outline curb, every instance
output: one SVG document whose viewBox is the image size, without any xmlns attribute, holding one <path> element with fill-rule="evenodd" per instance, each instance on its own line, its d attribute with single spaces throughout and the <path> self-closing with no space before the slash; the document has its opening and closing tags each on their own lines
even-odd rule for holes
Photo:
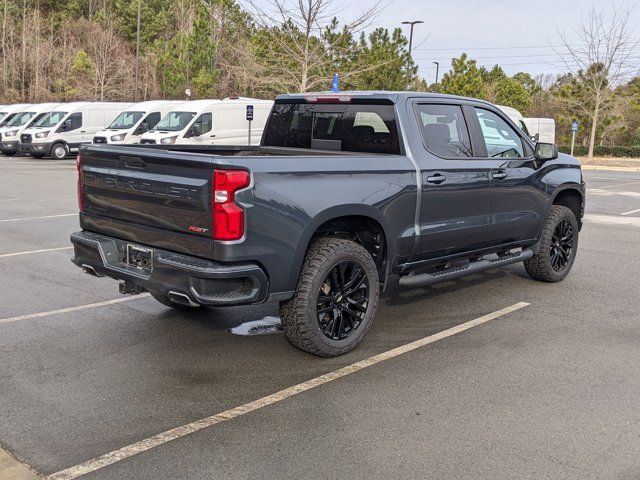
<svg viewBox="0 0 640 480">
<path fill-rule="evenodd" d="M 580 167 L 584 170 L 608 170 L 612 171 L 633 172 L 640 172 L 640 167 L 626 167 L 612 166 L 590 165 L 583 165 Z"/>
</svg>

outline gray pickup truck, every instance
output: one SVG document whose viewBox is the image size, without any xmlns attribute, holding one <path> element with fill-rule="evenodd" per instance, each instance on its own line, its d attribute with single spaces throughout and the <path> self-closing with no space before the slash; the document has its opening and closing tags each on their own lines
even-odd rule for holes
<svg viewBox="0 0 640 480">
<path fill-rule="evenodd" d="M 422 93 L 344 92 L 278 96 L 259 147 L 215 147 L 207 149 L 177 146 L 174 150 L 104 145 L 83 146 L 78 157 L 78 194 L 81 230 L 70 237 L 75 249 L 73 262 L 89 274 L 117 279 L 122 293 L 132 294 L 147 291 L 162 304 L 179 309 L 278 302 L 286 336 L 297 348 L 322 356 L 340 355 L 356 347 L 372 325 L 379 297 L 388 287 L 418 287 L 521 261 L 532 278 L 552 283 L 567 276 L 575 259 L 583 214 L 585 189 L 578 160 L 558 153 L 554 144 L 534 144 L 495 105 L 475 99 Z"/>
</svg>

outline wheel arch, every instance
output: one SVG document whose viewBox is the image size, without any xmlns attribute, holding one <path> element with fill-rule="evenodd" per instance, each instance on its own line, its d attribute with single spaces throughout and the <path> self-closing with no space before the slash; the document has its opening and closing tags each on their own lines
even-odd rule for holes
<svg viewBox="0 0 640 480">
<path fill-rule="evenodd" d="M 553 195 L 551 204 L 564 206 L 570 209 L 574 214 L 580 229 L 582 228 L 584 211 L 584 195 L 582 189 L 579 185 L 569 184 L 565 184 L 556 189 Z"/>
<path fill-rule="evenodd" d="M 301 236 L 295 255 L 290 276 L 293 291 L 298 280 L 306 254 L 312 241 L 319 236 L 335 236 L 345 238 L 346 234 L 356 235 L 352 238 L 365 247 L 373 256 L 379 271 L 381 281 L 385 286 L 389 270 L 388 266 L 395 256 L 396 248 L 393 238 L 390 234 L 390 226 L 382 213 L 373 206 L 360 204 L 350 204 L 332 207 L 320 212 L 311 219 Z M 382 236 L 381 243 L 371 239 L 369 234 Z"/>
</svg>

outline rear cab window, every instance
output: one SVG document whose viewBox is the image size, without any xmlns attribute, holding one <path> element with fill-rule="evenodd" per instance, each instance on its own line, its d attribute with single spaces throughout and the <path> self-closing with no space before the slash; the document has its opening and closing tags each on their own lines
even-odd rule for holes
<svg viewBox="0 0 640 480">
<path fill-rule="evenodd" d="M 275 104 L 267 128 L 264 139 L 264 147 L 284 147 L 300 149 L 313 149 L 352 152 L 390 154 L 401 154 L 399 137 L 393 104 L 313 104 L 281 101 Z"/>
<path fill-rule="evenodd" d="M 461 106 L 448 104 L 419 104 L 416 108 L 421 131 L 426 148 L 432 153 L 443 158 L 465 158 L 473 156 L 470 136 Z"/>
</svg>

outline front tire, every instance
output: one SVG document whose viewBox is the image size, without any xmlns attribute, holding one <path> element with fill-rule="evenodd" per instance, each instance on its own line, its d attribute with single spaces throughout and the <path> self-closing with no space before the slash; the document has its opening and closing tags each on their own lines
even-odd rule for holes
<svg viewBox="0 0 640 480">
<path fill-rule="evenodd" d="M 51 155 L 54 159 L 58 160 L 62 160 L 66 158 L 67 158 L 68 154 L 69 154 L 68 147 L 63 143 L 57 143 L 52 146 L 51 151 Z"/>
<path fill-rule="evenodd" d="M 552 205 L 541 236 L 539 252 L 530 259 L 524 262 L 525 268 L 530 277 L 538 281 L 551 282 L 557 282 L 563 280 L 569 273 L 575 260 L 578 246 L 578 236 L 579 230 L 577 221 L 574 214 L 569 208 L 558 205 Z"/>
<path fill-rule="evenodd" d="M 280 313 L 286 337 L 295 347 L 318 356 L 332 357 L 344 354 L 354 349 L 362 340 L 372 325 L 379 299 L 380 291 L 378 270 L 370 254 L 364 247 L 350 240 L 334 238 L 321 238 L 312 243 L 306 256 L 295 295 L 291 299 L 280 303 Z"/>
</svg>

